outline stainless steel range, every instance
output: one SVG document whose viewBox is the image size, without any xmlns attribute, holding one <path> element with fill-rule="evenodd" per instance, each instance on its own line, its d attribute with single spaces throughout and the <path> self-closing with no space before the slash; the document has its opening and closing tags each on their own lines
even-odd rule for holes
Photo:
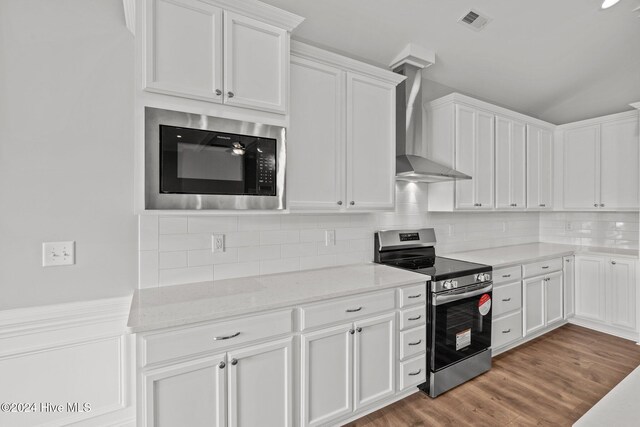
<svg viewBox="0 0 640 427">
<path fill-rule="evenodd" d="M 436 256 L 435 249 L 436 239 L 434 229 L 420 229 L 418 230 L 396 230 L 380 231 L 375 234 L 374 262 L 429 275 L 431 279 L 427 283 L 427 377 L 427 382 L 419 387 L 431 396 L 435 397 L 491 369 L 491 336 L 492 270 L 490 266 Z"/>
</svg>

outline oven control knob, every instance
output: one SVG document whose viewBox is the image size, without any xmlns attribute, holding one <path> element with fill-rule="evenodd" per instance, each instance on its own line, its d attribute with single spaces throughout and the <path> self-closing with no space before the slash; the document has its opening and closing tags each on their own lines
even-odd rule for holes
<svg viewBox="0 0 640 427">
<path fill-rule="evenodd" d="M 458 283 L 456 281 L 446 280 L 443 285 L 444 289 L 448 289 L 446 290 L 457 288 Z"/>
<path fill-rule="evenodd" d="M 479 282 L 483 282 L 488 281 L 491 279 L 490 275 L 485 273 L 481 273 L 477 275 L 477 279 Z"/>
</svg>

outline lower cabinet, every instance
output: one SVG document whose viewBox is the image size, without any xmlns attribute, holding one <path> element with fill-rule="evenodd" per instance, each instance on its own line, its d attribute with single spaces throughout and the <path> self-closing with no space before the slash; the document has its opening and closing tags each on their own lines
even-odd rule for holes
<svg viewBox="0 0 640 427">
<path fill-rule="evenodd" d="M 575 261 L 575 275 L 576 317 L 609 326 L 626 330 L 637 331 L 636 316 L 636 270 L 637 260 L 632 258 L 599 256 L 595 255 L 577 255 Z"/>
<path fill-rule="evenodd" d="M 573 256 L 565 256 L 563 259 L 563 273 L 564 295 L 564 318 L 567 319 L 575 315 L 575 257 Z"/>
<path fill-rule="evenodd" d="M 326 425 L 331 421 L 382 399 L 392 396 L 395 392 L 395 343 L 396 339 L 395 312 L 383 315 L 307 333 L 302 335 L 301 374 L 301 407 L 302 426 Z"/>
<path fill-rule="evenodd" d="M 562 272 L 558 271 L 544 276 L 539 276 L 523 280 L 523 305 L 524 309 L 523 322 L 523 333 L 525 337 L 535 332 L 562 320 L 563 320 L 563 289 Z"/>
<path fill-rule="evenodd" d="M 149 370 L 142 374 L 143 390 L 142 394 L 145 418 L 144 426 L 188 426 L 192 427 L 205 426 L 292 426 L 292 337 L 198 359 Z"/>
</svg>

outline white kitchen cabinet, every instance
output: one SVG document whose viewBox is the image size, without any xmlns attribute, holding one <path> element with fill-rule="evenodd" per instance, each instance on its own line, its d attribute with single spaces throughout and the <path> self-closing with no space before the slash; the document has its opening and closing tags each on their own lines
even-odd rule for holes
<svg viewBox="0 0 640 427">
<path fill-rule="evenodd" d="M 636 260 L 620 258 L 610 258 L 608 264 L 607 297 L 608 295 L 607 318 L 608 322 L 613 326 L 636 330 Z"/>
<path fill-rule="evenodd" d="M 219 5 L 214 1 L 188 0 L 144 0 L 144 15 L 145 43 L 143 57 L 145 74 L 144 89 L 148 91 L 194 99 L 284 114 L 287 108 L 287 97 L 290 31 L 303 20 L 297 16 L 256 2 L 246 15 L 235 10 L 233 4 L 226 2 Z M 275 25 L 266 21 L 276 22 L 281 25 Z M 265 17 L 259 21 L 255 16 Z"/>
<path fill-rule="evenodd" d="M 606 289 L 605 285 L 606 281 L 606 258 L 599 256 L 591 256 L 581 255 L 575 257 L 575 305 L 576 317 L 597 321 L 605 321 L 606 313 Z"/>
<path fill-rule="evenodd" d="M 288 427 L 292 425 L 292 338 L 261 344 L 240 350 L 230 351 L 227 356 L 228 364 L 228 427 L 250 427 L 259 425 Z"/>
<path fill-rule="evenodd" d="M 563 131 L 563 208 L 573 210 L 638 210 L 638 119 L 624 116 L 619 119 L 602 119 L 602 122 L 578 127 L 569 127 Z"/>
<path fill-rule="evenodd" d="M 461 180 L 455 182 L 456 207 L 460 209 L 493 209 L 494 195 L 494 114 L 485 111 L 463 105 L 455 105 L 455 168 L 459 171 L 471 176 L 472 180 Z"/>
<path fill-rule="evenodd" d="M 290 123 L 287 140 L 287 205 L 292 210 L 310 210 L 365 211 L 394 209 L 395 201 L 395 86 L 405 77 L 295 41 L 292 45 L 291 74 L 291 101 Z"/>
<path fill-rule="evenodd" d="M 396 365 L 395 350 L 395 312 L 386 315 L 362 321 L 355 322 L 354 377 L 354 411 L 381 399 L 392 396 L 395 392 L 395 369 Z"/>
<path fill-rule="evenodd" d="M 175 364 L 165 367 L 151 370 L 142 374 L 143 394 L 140 411 L 145 415 L 141 425 L 150 426 L 167 426 L 222 427 L 226 426 L 226 359 L 224 354 L 220 354 L 187 362 Z"/>
<path fill-rule="evenodd" d="M 563 272 L 564 294 L 564 318 L 566 319 L 575 315 L 575 256 L 567 256 L 563 258 L 564 263 Z"/>
<path fill-rule="evenodd" d="M 304 334 L 300 337 L 302 341 L 301 368 L 301 407 L 302 425 L 309 426 L 326 425 L 331 420 L 352 412 L 353 408 L 353 337 L 354 331 L 352 323 L 348 323 L 314 332 Z"/>
<path fill-rule="evenodd" d="M 291 209 L 341 210 L 344 205 L 345 195 L 345 149 L 344 116 L 345 72 L 338 68 L 292 55 L 291 61 L 291 73 L 290 123 L 287 136 L 287 206 Z"/>
<path fill-rule="evenodd" d="M 496 162 L 495 169 L 496 209 L 526 209 L 526 123 L 500 116 L 495 117 L 495 140 Z"/>
<path fill-rule="evenodd" d="M 527 208 L 534 210 L 550 210 L 553 205 L 553 134 L 551 130 L 539 126 L 527 124 L 527 175 L 526 186 Z"/>
<path fill-rule="evenodd" d="M 548 274 L 523 280 L 523 301 L 524 313 L 523 332 L 524 336 L 528 336 L 557 322 L 563 320 L 563 292 L 562 271 L 557 271 Z"/>
</svg>

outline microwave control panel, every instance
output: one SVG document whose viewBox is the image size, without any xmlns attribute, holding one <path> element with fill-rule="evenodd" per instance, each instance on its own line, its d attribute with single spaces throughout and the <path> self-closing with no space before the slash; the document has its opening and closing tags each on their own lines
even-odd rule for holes
<svg viewBox="0 0 640 427">
<path fill-rule="evenodd" d="M 274 148 L 275 144 L 261 142 L 258 144 L 257 161 L 257 185 L 259 194 L 270 195 L 275 194 L 276 172 L 277 170 L 276 165 L 275 152 Z"/>
</svg>

